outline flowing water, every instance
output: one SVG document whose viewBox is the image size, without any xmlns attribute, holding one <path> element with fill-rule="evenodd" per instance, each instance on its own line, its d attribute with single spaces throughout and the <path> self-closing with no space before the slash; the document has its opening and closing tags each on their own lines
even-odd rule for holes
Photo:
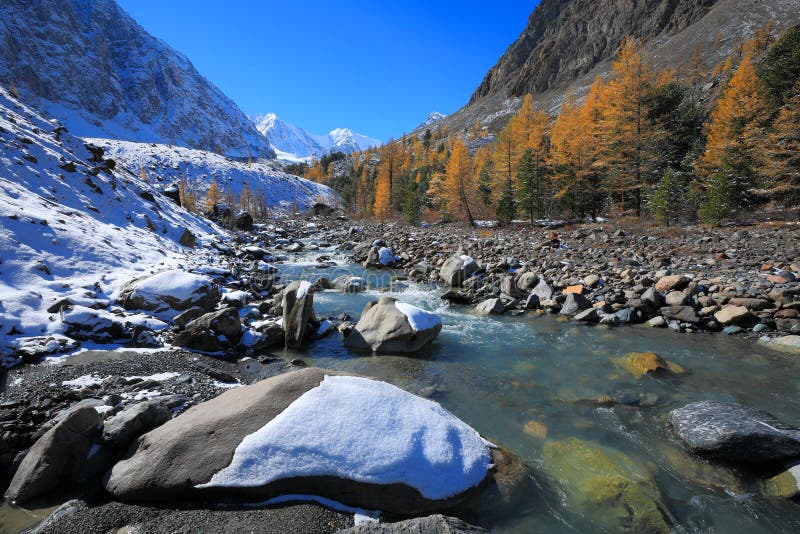
<svg viewBox="0 0 800 534">
<path fill-rule="evenodd" d="M 643 326 L 616 328 L 580 324 L 545 315 L 477 317 L 469 309 L 441 301 L 441 287 L 394 280 L 392 272 L 366 270 L 341 258 L 337 268 L 317 269 L 313 261 L 318 252 L 301 255 L 295 262 L 279 265 L 286 280 L 324 276 L 332 279 L 343 273 L 366 277 L 371 290 L 350 296 L 332 290 L 315 294 L 315 309 L 319 318 L 346 312 L 356 319 L 367 302 L 385 294 L 437 313 L 444 323 L 441 335 L 418 355 L 404 356 L 354 354 L 344 347 L 338 334 L 331 335 L 290 356 L 303 358 L 308 364 L 380 378 L 418 394 L 430 396 L 491 440 L 516 452 L 534 469 L 538 489 L 526 497 L 513 515 L 486 525 L 497 531 L 522 532 L 597 531 L 591 510 L 569 510 L 558 482 L 547 478 L 541 457 L 544 441 L 575 437 L 622 453 L 651 472 L 679 532 L 800 532 L 800 507 L 796 503 L 762 496 L 757 477 L 750 473 L 709 465 L 687 456 L 665 427 L 665 415 L 672 409 L 697 400 L 736 401 L 766 410 L 787 422 L 800 425 L 800 359 L 772 351 L 756 344 L 718 334 L 679 334 Z M 639 379 L 614 365 L 613 359 L 634 351 L 654 352 L 690 371 L 685 376 L 665 378 L 649 376 Z M 523 430 L 530 420 L 546 426 L 546 438 L 531 436 Z M 605 394 L 625 403 L 607 407 L 599 406 L 596 400 Z"/>
<path fill-rule="evenodd" d="M 440 299 L 441 287 L 393 280 L 393 271 L 367 271 L 339 256 L 336 267 L 318 270 L 314 258 L 331 250 L 304 253 L 279 266 L 284 280 L 330 278 L 346 273 L 367 278 L 370 288 L 366 293 L 346 295 L 331 290 L 315 294 L 315 311 L 322 318 L 348 312 L 356 321 L 365 304 L 384 294 L 438 313 L 445 323 L 440 336 L 420 353 L 410 356 L 352 354 L 336 332 L 300 351 L 285 353 L 288 358 L 301 358 L 309 364 L 383 379 L 412 392 L 431 397 L 475 428 L 487 438 L 514 451 L 532 467 L 536 482 L 532 491 L 510 513 L 483 523 L 494 532 L 598 531 L 597 509 L 567 507 L 564 488 L 547 476 L 541 453 L 545 441 L 575 437 L 624 454 L 651 474 L 660 491 L 662 503 L 674 519 L 673 532 L 800 532 L 800 507 L 796 503 L 764 497 L 754 474 L 704 464 L 685 455 L 665 427 L 664 417 L 671 409 L 696 400 L 736 401 L 764 409 L 789 423 L 800 424 L 800 360 L 747 342 L 716 334 L 680 334 L 644 327 L 609 328 L 579 324 L 544 315 L 478 317 L 469 313 L 469 308 L 449 305 Z M 612 360 L 632 351 L 652 351 L 690 371 L 682 377 L 638 379 L 615 366 Z M 595 401 L 605 394 L 626 403 L 603 407 Z M 537 437 L 523 431 L 529 420 L 539 423 Z M 249 372 L 258 374 L 258 364 L 250 359 Z"/>
</svg>

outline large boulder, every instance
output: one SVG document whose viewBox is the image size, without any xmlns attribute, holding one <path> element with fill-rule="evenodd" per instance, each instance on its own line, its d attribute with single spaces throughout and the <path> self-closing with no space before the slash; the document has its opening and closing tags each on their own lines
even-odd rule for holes
<svg viewBox="0 0 800 534">
<path fill-rule="evenodd" d="M 333 280 L 332 284 L 334 288 L 345 293 L 357 293 L 365 291 L 367 288 L 367 281 L 361 277 L 349 275 L 342 275 Z"/>
<path fill-rule="evenodd" d="M 738 305 L 728 305 L 715 313 L 714 317 L 720 324 L 725 325 L 738 324 L 750 318 L 751 314 L 747 307 Z"/>
<path fill-rule="evenodd" d="M 676 320 L 682 322 L 695 324 L 699 322 L 700 320 L 695 311 L 691 306 L 666 306 L 660 308 L 661 315 L 667 320 Z"/>
<path fill-rule="evenodd" d="M 163 501 L 188 498 L 260 501 L 284 494 L 313 494 L 354 506 L 403 514 L 422 514 L 450 508 L 494 485 L 504 476 L 503 467 L 477 432 L 431 401 L 417 397 L 386 383 L 308 367 L 228 391 L 197 406 L 141 437 L 136 447 L 109 472 L 104 487 L 118 499 L 128 501 Z"/>
<path fill-rule="evenodd" d="M 572 316 L 584 310 L 591 308 L 592 304 L 587 298 L 580 294 L 574 293 L 569 293 L 566 297 L 559 314 Z"/>
<path fill-rule="evenodd" d="M 665 375 L 669 376 L 682 375 L 686 373 L 685 369 L 678 364 L 666 360 L 654 353 L 650 352 L 631 352 L 615 360 L 616 365 L 640 379 L 647 375 Z"/>
<path fill-rule="evenodd" d="M 439 273 L 442 280 L 447 286 L 454 287 L 461 287 L 462 283 L 480 270 L 481 268 L 477 262 L 469 256 L 462 254 L 456 254 L 446 260 L 440 269 Z"/>
<path fill-rule="evenodd" d="M 309 327 L 309 323 L 316 322 L 313 306 L 313 287 L 309 281 L 296 281 L 291 283 L 283 290 L 281 298 L 283 313 L 283 325 L 285 333 L 285 343 L 288 348 L 299 348 L 315 330 Z"/>
<path fill-rule="evenodd" d="M 478 315 L 483 316 L 504 314 L 505 306 L 500 298 L 491 298 L 481 302 L 476 306 L 475 310 Z"/>
<path fill-rule="evenodd" d="M 158 312 L 170 310 L 183 311 L 195 306 L 200 307 L 206 311 L 212 310 L 220 299 L 220 292 L 216 284 L 208 277 L 179 270 L 168 270 L 146 277 L 133 280 L 123 285 L 116 295 L 117 302 L 126 309 L 154 311 Z"/>
<path fill-rule="evenodd" d="M 97 411 L 92 406 L 82 406 L 66 413 L 64 417 L 42 436 L 31 448 L 21 463 L 5 494 L 7 500 L 17 502 L 24 502 L 58 489 L 60 485 L 80 476 L 82 469 L 87 463 L 87 456 L 91 446 L 91 436 L 96 432 L 101 420 Z"/>
<path fill-rule="evenodd" d="M 800 335 L 788 335 L 775 338 L 772 338 L 765 336 L 759 339 L 759 343 L 770 348 L 783 352 L 800 354 Z"/>
<path fill-rule="evenodd" d="M 800 456 L 800 429 L 783 423 L 768 413 L 749 407 L 738 404 L 708 401 L 692 402 L 681 408 L 673 410 L 669 415 L 669 421 L 678 436 L 692 452 L 712 459 L 755 464 L 772 462 Z"/>
<path fill-rule="evenodd" d="M 379 353 L 404 353 L 415 352 L 437 337 L 442 327 L 442 323 L 438 316 L 409 304 L 400 302 L 390 297 L 383 297 L 378 300 L 368 303 L 363 310 L 360 320 L 345 340 L 345 346 L 355 350 L 367 350 Z"/>
<path fill-rule="evenodd" d="M 620 452 L 602 447 L 593 443 L 571 438 L 562 441 L 547 441 L 543 449 L 543 468 L 550 477 L 562 485 L 568 509 L 580 514 L 590 514 L 599 528 L 612 532 L 629 532 L 666 533 L 670 532 L 668 511 L 662 502 L 659 490 L 647 468 L 638 464 Z"/>
<path fill-rule="evenodd" d="M 136 438 L 142 434 L 170 420 L 171 416 L 170 410 L 160 402 L 154 401 L 144 401 L 126 408 L 105 422 L 102 434 L 102 440 L 110 445 L 120 448 L 125 448 Z"/>
<path fill-rule="evenodd" d="M 123 318 L 105 310 L 101 310 L 75 305 L 63 310 L 62 319 L 65 327 L 65 333 L 69 338 L 85 341 L 94 341 L 100 343 L 109 343 L 130 337 Z"/>
<path fill-rule="evenodd" d="M 237 343 L 241 336 L 241 324 L 239 314 L 235 308 L 231 307 L 205 314 L 187 324 L 184 330 L 180 332 L 174 341 L 174 345 L 207 352 L 217 352 L 226 350 Z"/>
<path fill-rule="evenodd" d="M 254 222 L 252 217 L 249 212 L 245 211 L 240 211 L 235 215 L 233 222 L 236 229 L 244 231 L 252 231 Z"/>
</svg>

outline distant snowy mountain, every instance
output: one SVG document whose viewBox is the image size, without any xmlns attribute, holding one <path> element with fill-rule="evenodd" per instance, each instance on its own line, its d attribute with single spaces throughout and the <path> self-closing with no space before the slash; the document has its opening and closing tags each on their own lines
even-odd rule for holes
<svg viewBox="0 0 800 534">
<path fill-rule="evenodd" d="M 193 215 L 164 196 L 156 185 L 140 180 L 137 174 L 111 162 L 95 148 L 93 154 L 81 139 L 74 137 L 56 122 L 48 119 L 16 100 L 5 89 L 0 88 L 0 270 L 0 365 L 15 363 L 9 359 L 12 349 L 22 340 L 16 336 L 60 335 L 64 326 L 48 309 L 60 301 L 88 307 L 107 307 L 109 294 L 126 281 L 138 276 L 180 264 L 188 266 L 212 262 L 201 249 L 184 247 L 180 242 L 189 243 L 184 233 L 188 230 L 199 243 L 228 239 L 228 233 L 203 218 Z"/>
<path fill-rule="evenodd" d="M 271 113 L 250 117 L 258 131 L 265 136 L 276 153 L 279 159 L 290 161 L 307 161 L 315 157 L 338 151 L 350 153 L 367 149 L 380 145 L 382 141 L 352 132 L 350 129 L 342 128 L 334 129 L 327 135 L 313 135 L 301 128 L 287 123 Z"/>
<path fill-rule="evenodd" d="M 75 134 L 86 137 L 109 137 L 135 141 L 173 144 L 217 152 L 236 157 L 275 157 L 269 145 L 238 107 L 216 87 L 196 71 L 189 60 L 160 40 L 150 35 L 112 0 L 2 0 L 0 4 L 0 85 L 15 87 L 26 101 L 61 121 Z"/>
<path fill-rule="evenodd" d="M 108 155 L 137 173 L 144 170 L 150 180 L 156 183 L 173 183 L 182 177 L 190 178 L 190 184 L 202 199 L 213 180 L 221 189 L 239 195 L 246 183 L 252 193 L 261 192 L 269 206 L 275 207 L 307 209 L 319 200 L 331 206 L 339 203 L 338 195 L 328 187 L 275 169 L 276 162 L 257 160 L 250 163 L 231 159 L 214 153 L 174 146 L 93 138 L 88 138 L 89 142 L 105 149 Z"/>
<path fill-rule="evenodd" d="M 443 119 L 447 116 L 438 112 L 431 112 L 428 116 L 420 125 L 418 128 L 426 128 Z"/>
</svg>

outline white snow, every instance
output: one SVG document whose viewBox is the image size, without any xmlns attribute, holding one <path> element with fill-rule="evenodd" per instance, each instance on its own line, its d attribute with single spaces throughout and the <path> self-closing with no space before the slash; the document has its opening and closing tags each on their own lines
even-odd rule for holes
<svg viewBox="0 0 800 534">
<path fill-rule="evenodd" d="M 435 314 L 404 302 L 396 301 L 394 306 L 403 313 L 407 318 L 412 329 L 417 332 L 434 328 L 442 325 L 442 320 Z"/>
<path fill-rule="evenodd" d="M 299 286 L 296 292 L 296 297 L 298 300 L 304 298 L 307 293 L 311 288 L 312 286 L 310 282 L 304 280 L 300 282 Z"/>
<path fill-rule="evenodd" d="M 62 385 L 67 386 L 78 389 L 94 385 L 98 385 L 102 383 L 104 379 L 95 375 L 84 375 L 77 378 L 69 380 L 62 381 Z"/>
<path fill-rule="evenodd" d="M 135 294 L 144 298 L 166 296 L 182 301 L 190 299 L 204 289 L 208 289 L 213 283 L 210 278 L 200 275 L 190 273 L 180 270 L 168 270 L 151 276 L 139 281 L 135 285 Z"/>
<path fill-rule="evenodd" d="M 470 265 L 475 263 L 475 260 L 471 257 L 467 255 L 461 255 L 460 258 L 464 263 L 463 265 L 465 266 Z"/>
<path fill-rule="evenodd" d="M 398 261 L 398 257 L 394 255 L 392 249 L 387 247 L 381 247 L 379 250 L 379 261 L 381 265 L 388 266 L 393 264 Z"/>
<path fill-rule="evenodd" d="M 333 476 L 365 483 L 380 484 L 402 483 L 416 489 L 426 498 L 436 500 L 451 497 L 479 484 L 486 475 L 491 457 L 479 434 L 436 403 L 413 395 L 387 383 L 358 377 L 326 376 L 319 386 L 305 393 L 259 430 L 245 437 L 236 449 L 230 465 L 215 474 L 209 482 L 197 487 L 258 487 L 280 479 L 302 476 Z"/>
</svg>

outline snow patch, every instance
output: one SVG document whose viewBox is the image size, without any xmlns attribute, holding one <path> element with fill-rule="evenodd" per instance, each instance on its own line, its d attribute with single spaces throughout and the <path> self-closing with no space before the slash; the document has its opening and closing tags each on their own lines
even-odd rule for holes
<svg viewBox="0 0 800 534">
<path fill-rule="evenodd" d="M 258 487 L 280 479 L 303 476 L 332 476 L 373 484 L 401 483 L 417 489 L 424 497 L 434 500 L 445 499 L 463 492 L 477 485 L 485 478 L 490 461 L 490 455 L 479 434 L 436 403 L 413 395 L 385 382 L 350 376 L 326 376 L 319 386 L 308 391 L 255 433 L 246 436 L 236 449 L 230 465 L 215 474 L 210 481 L 196 487 Z"/>
<path fill-rule="evenodd" d="M 394 306 L 406 316 L 413 330 L 418 332 L 435 328 L 442 325 L 442 321 L 437 315 L 407 303 L 396 301 Z"/>
</svg>

